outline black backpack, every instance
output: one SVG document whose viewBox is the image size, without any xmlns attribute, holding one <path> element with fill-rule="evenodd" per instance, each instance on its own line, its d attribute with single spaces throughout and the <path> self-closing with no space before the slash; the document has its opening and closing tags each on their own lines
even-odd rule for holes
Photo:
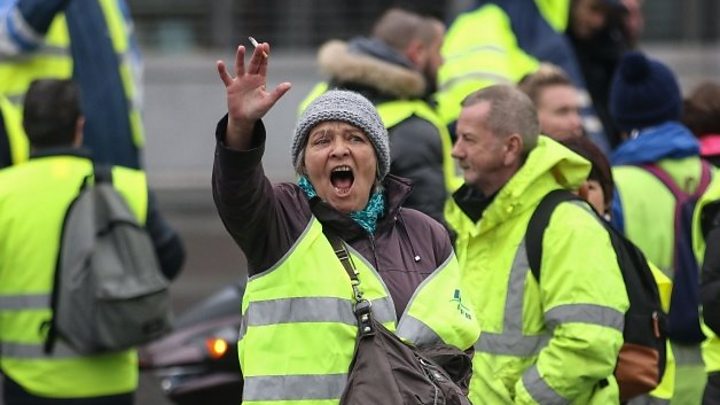
<svg viewBox="0 0 720 405">
<path fill-rule="evenodd" d="M 554 209 L 561 203 L 571 201 L 579 201 L 596 215 L 609 234 L 625 284 L 630 306 L 625 314 L 623 331 L 624 343 L 621 349 L 614 374 L 618 382 L 621 400 L 626 400 L 651 391 L 658 385 L 664 373 L 666 361 L 666 315 L 662 309 L 658 288 L 645 256 L 639 248 L 611 226 L 581 198 L 566 190 L 553 190 L 543 198 L 531 217 L 526 231 L 526 249 L 530 268 L 539 285 L 541 278 L 542 244 L 544 233 Z"/>
</svg>

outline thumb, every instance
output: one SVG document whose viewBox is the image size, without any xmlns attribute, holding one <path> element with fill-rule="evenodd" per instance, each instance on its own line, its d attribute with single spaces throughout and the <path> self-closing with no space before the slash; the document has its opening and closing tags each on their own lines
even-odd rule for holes
<svg viewBox="0 0 720 405">
<path fill-rule="evenodd" d="M 281 83 L 270 93 L 271 103 L 274 104 L 276 103 L 278 99 L 282 97 L 291 87 L 291 83 L 289 82 L 284 82 L 282 83 Z"/>
</svg>

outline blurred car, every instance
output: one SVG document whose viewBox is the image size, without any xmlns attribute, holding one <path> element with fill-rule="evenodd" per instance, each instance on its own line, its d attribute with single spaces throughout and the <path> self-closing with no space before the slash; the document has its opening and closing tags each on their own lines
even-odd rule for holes
<svg viewBox="0 0 720 405">
<path fill-rule="evenodd" d="M 245 282 L 238 282 L 222 289 L 175 318 L 173 331 L 164 337 L 139 348 L 140 371 L 155 374 L 165 395 L 174 403 L 181 405 L 210 404 L 222 405 L 227 404 L 235 405 L 241 402 L 243 382 L 238 360 L 237 343 L 241 320 L 241 305 Z"/>
</svg>

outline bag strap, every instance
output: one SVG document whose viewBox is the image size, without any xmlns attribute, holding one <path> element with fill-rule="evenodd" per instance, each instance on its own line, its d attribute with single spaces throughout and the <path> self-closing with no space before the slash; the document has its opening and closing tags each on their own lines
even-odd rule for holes
<svg viewBox="0 0 720 405">
<path fill-rule="evenodd" d="M 325 227 L 323 227 L 323 232 L 330 243 L 336 255 L 346 271 L 351 280 L 351 284 L 355 301 L 354 308 L 354 313 L 357 319 L 361 337 L 373 333 L 373 328 L 371 322 L 372 317 L 370 301 L 364 298 L 363 294 L 359 287 L 361 283 L 358 277 L 359 272 L 356 268 L 342 239 Z"/>
<path fill-rule="evenodd" d="M 93 169 L 95 182 L 96 184 L 101 183 L 106 183 L 113 184 L 112 166 L 95 162 L 93 162 Z"/>
<path fill-rule="evenodd" d="M 542 243 L 545 231 L 548 225 L 553 212 L 558 205 L 567 201 L 584 201 L 583 199 L 565 189 L 557 189 L 550 192 L 544 196 L 530 218 L 525 235 L 526 251 L 529 267 L 537 282 L 540 283 L 540 272 L 542 256 Z"/>
<path fill-rule="evenodd" d="M 711 181 L 712 173 L 709 162 L 701 158 L 701 174 L 699 182 L 694 193 L 690 194 L 681 189 L 669 173 L 656 164 L 652 163 L 645 164 L 637 166 L 649 172 L 665 185 L 668 189 L 675 197 L 677 203 L 681 204 L 691 197 L 698 197 L 703 194 Z"/>
</svg>

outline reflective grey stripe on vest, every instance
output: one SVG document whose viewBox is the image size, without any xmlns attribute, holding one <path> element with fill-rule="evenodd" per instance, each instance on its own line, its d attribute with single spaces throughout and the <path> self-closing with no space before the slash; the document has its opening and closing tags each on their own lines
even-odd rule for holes
<svg viewBox="0 0 720 405">
<path fill-rule="evenodd" d="M 83 355 L 79 354 L 59 339 L 55 343 L 53 351 L 50 355 L 45 354 L 44 349 L 44 343 L 32 344 L 27 344 L 7 342 L 0 343 L 0 352 L 4 358 L 35 359 L 53 358 L 54 359 L 69 359 L 83 357 Z"/>
<path fill-rule="evenodd" d="M 546 323 L 551 330 L 559 324 L 576 322 L 577 323 L 587 323 L 616 329 L 622 333 L 624 324 L 624 314 L 616 309 L 592 304 L 569 304 L 555 307 L 545 313 L 544 316 Z"/>
<path fill-rule="evenodd" d="M 313 322 L 334 322 L 357 326 L 356 318 L 353 312 L 351 300 L 331 297 L 301 297 L 299 298 L 287 298 L 263 301 L 254 301 L 249 304 L 242 321 L 240 335 L 241 339 L 247 330 L 248 326 L 258 326 L 288 323 Z M 395 322 L 395 310 L 389 299 L 381 298 L 371 301 L 371 308 L 376 319 L 382 323 Z"/>
<path fill-rule="evenodd" d="M 0 310 L 25 310 L 48 309 L 50 305 L 50 294 L 25 294 L 23 295 L 10 295 L 0 296 Z"/>
<path fill-rule="evenodd" d="M 537 355 L 542 348 L 546 346 L 551 336 L 547 335 L 527 336 L 482 332 L 479 340 L 474 344 L 475 351 L 488 353 L 496 355 L 507 355 L 529 357 Z"/>
<path fill-rule="evenodd" d="M 523 384 L 530 395 L 537 403 L 545 405 L 562 405 L 569 404 L 570 401 L 561 396 L 547 384 L 543 378 L 539 375 L 536 364 L 534 365 L 523 374 Z"/>
<path fill-rule="evenodd" d="M 493 72 L 485 71 L 483 72 L 477 71 L 475 72 L 470 72 L 466 74 L 453 78 L 443 83 L 440 87 L 439 91 L 450 91 L 451 88 L 460 83 L 466 80 L 474 79 L 477 80 L 488 80 L 494 83 L 499 84 L 510 84 L 511 80 L 507 77 L 500 74 Z"/>
<path fill-rule="evenodd" d="M 435 278 L 441 271 L 443 271 L 455 256 L 452 252 L 445 261 L 426 278 L 420 284 L 416 289 L 408 302 L 397 327 L 396 335 L 412 342 L 417 346 L 432 345 L 432 344 L 445 343 L 441 336 L 419 319 L 408 315 L 408 311 L 412 306 L 418 295 L 431 280 Z"/>
<path fill-rule="evenodd" d="M 244 377 L 243 401 L 288 401 L 340 399 L 347 381 L 347 374 L 342 374 L 302 375 Z"/>
<path fill-rule="evenodd" d="M 425 346 L 440 343 L 444 343 L 444 340 L 422 321 L 408 315 L 403 315 L 397 330 L 396 335 L 413 343 L 417 346 Z"/>
<path fill-rule="evenodd" d="M 508 54 L 507 50 L 503 47 L 495 45 L 489 44 L 487 45 L 473 46 L 451 54 L 443 57 L 444 62 L 447 63 L 459 59 L 463 59 L 468 57 L 472 53 L 477 53 L 481 52 L 490 51 L 500 54 Z"/>
<path fill-rule="evenodd" d="M 496 355 L 510 355 L 527 357 L 537 355 L 549 340 L 549 334 L 529 336 L 523 336 L 522 330 L 524 286 L 529 267 L 524 239 L 517 251 L 511 268 L 506 298 L 502 333 L 495 333 L 481 332 L 480 336 L 475 345 L 475 350 Z"/>
<path fill-rule="evenodd" d="M 625 405 L 668 405 L 672 402 L 668 399 L 658 398 L 646 394 L 634 398 L 628 401 Z"/>
</svg>

